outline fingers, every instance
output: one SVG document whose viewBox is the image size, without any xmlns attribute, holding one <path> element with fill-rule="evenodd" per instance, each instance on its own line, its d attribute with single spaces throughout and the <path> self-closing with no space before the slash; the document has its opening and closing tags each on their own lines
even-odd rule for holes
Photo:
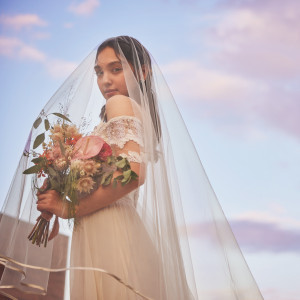
<svg viewBox="0 0 300 300">
<path fill-rule="evenodd" d="M 42 203 L 38 202 L 37 206 L 37 210 L 43 212 L 41 211 L 46 211 L 48 207 L 47 203 Z"/>
<path fill-rule="evenodd" d="M 45 192 L 41 192 L 43 193 L 38 192 L 37 194 L 38 198 L 38 201 L 48 198 L 49 197 L 56 196 L 59 194 L 54 190 L 48 190 Z"/>
</svg>

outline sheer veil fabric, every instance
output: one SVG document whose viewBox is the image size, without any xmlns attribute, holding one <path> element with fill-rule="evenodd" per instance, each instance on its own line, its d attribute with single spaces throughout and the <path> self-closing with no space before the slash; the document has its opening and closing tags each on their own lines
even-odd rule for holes
<svg viewBox="0 0 300 300">
<path fill-rule="evenodd" d="M 112 145 L 116 154 L 127 157 L 130 162 L 140 165 L 139 187 L 107 207 L 79 219 L 78 225 L 74 227 L 66 220 L 60 219 L 60 235 L 48 244 L 46 248 L 33 245 L 26 238 L 39 214 L 36 208 L 36 199 L 31 190 L 32 177 L 21 173 L 31 165 L 30 158 L 22 155 L 4 204 L 0 222 L 0 261 L 5 267 L 0 284 L 0 292 L 13 295 L 16 289 L 26 293 L 47 294 L 49 273 L 59 271 L 67 273 L 65 299 L 94 299 L 144 299 L 171 300 L 201 299 L 210 300 L 223 299 L 259 300 L 263 298 L 247 265 L 212 188 L 167 84 L 154 60 L 143 46 L 133 38 L 123 36 L 108 40 L 109 47 L 113 48 L 122 65 L 128 95 L 109 99 L 112 105 L 119 105 L 122 99 L 131 105 L 131 112 L 107 120 L 104 113 L 106 101 L 99 90 L 94 69 L 97 47 L 89 55 L 67 79 L 41 111 L 41 115 L 59 112 L 66 114 L 73 123 L 79 126 L 85 134 L 99 135 Z M 25 150 L 31 149 L 35 139 L 44 128 L 32 128 Z M 131 152 L 132 143 L 137 150 Z"/>
</svg>

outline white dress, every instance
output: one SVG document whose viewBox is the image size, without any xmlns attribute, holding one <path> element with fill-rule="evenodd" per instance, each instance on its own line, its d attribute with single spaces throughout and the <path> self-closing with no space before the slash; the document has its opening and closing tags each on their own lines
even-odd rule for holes
<svg viewBox="0 0 300 300">
<path fill-rule="evenodd" d="M 139 194 L 138 188 L 112 204 L 96 212 L 81 218 L 80 224 L 73 233 L 71 253 L 71 266 L 84 266 L 104 269 L 120 278 L 135 289 L 151 299 L 163 300 L 168 299 L 188 299 L 188 288 L 185 296 L 178 294 L 175 285 L 169 293 L 167 298 L 165 288 L 166 280 L 173 280 L 164 276 L 162 261 L 153 244 L 144 224 L 136 210 L 136 206 Z M 71 299 L 102 299 L 106 300 L 129 299 L 144 299 L 106 274 L 96 271 L 85 270 L 87 271 L 72 271 L 70 277 Z M 93 134 L 101 136 L 109 144 L 123 149 L 126 142 L 133 141 L 142 146 L 142 131 L 141 122 L 135 117 L 124 116 L 111 119 L 107 123 L 101 122 L 95 129 Z M 122 153 L 130 161 L 141 162 L 141 156 L 136 152 Z"/>
</svg>

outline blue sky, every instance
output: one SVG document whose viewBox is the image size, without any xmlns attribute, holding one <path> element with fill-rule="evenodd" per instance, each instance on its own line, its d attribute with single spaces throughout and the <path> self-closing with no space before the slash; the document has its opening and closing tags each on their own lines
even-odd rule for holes
<svg viewBox="0 0 300 300">
<path fill-rule="evenodd" d="M 146 0 L 118 1 L 114 0 L 56 1 L 14 1 L 0 1 L 0 81 L 1 87 L 0 110 L 1 114 L 0 151 L 1 172 L 0 205 L 4 199 L 33 121 L 43 106 L 64 80 L 94 47 L 108 37 L 125 34 L 136 37 L 148 48 L 161 68 L 181 111 L 207 173 L 226 215 L 230 222 L 250 267 L 266 300 L 299 300 L 300 290 L 297 280 L 300 276 L 300 150 L 300 2 L 292 0 L 283 1 L 279 0 L 219 0 L 211 1 L 189 0 Z"/>
</svg>

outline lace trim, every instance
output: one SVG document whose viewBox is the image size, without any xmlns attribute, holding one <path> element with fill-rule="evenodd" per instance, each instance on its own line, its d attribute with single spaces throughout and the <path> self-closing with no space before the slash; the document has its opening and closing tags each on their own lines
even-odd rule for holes
<svg viewBox="0 0 300 300">
<path fill-rule="evenodd" d="M 121 150 L 126 143 L 131 140 L 135 142 L 141 146 L 143 146 L 143 130 L 141 121 L 137 118 L 133 116 L 119 116 L 111 119 L 107 122 L 102 122 L 93 130 L 92 134 L 100 136 L 108 143 L 111 145 L 117 145 Z"/>
<path fill-rule="evenodd" d="M 142 161 L 141 157 L 139 153 L 134 151 L 128 151 L 128 154 L 124 153 L 122 153 L 119 155 L 125 158 L 130 162 L 134 162 L 141 163 Z"/>
</svg>

